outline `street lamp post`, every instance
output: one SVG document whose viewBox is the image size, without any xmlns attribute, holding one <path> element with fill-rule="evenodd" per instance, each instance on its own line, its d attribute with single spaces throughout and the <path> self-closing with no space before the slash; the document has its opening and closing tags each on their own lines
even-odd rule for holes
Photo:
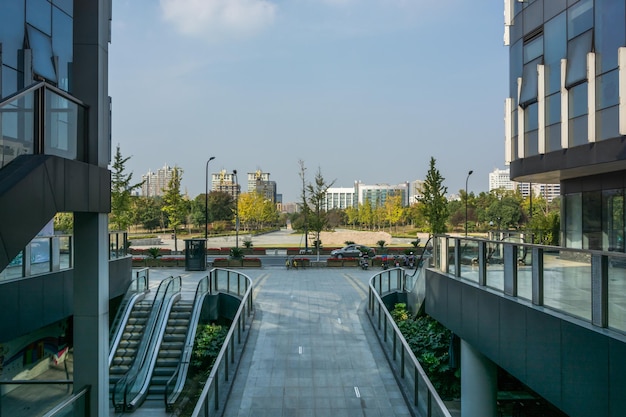
<svg viewBox="0 0 626 417">
<path fill-rule="evenodd" d="M 473 170 L 470 170 L 467 175 L 466 179 L 465 188 L 465 194 L 466 192 L 465 199 L 466 199 L 465 204 L 465 237 L 467 237 L 468 233 L 468 183 L 469 177 L 473 172 Z"/>
<path fill-rule="evenodd" d="M 235 179 L 235 205 L 236 227 L 236 247 L 238 250 L 239 232 L 239 226 L 238 205 L 238 201 L 239 187 L 238 183 L 237 170 L 233 170 L 233 174 Z"/>
<path fill-rule="evenodd" d="M 206 172 L 205 183 L 205 242 L 208 238 L 208 172 L 209 162 L 214 159 L 216 158 L 212 156 L 207 160 L 206 165 L 205 174 Z"/>
</svg>

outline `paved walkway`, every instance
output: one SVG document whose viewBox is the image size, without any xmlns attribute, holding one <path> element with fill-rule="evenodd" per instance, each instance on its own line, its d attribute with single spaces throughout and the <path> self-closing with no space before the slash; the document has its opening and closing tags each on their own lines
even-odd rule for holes
<svg viewBox="0 0 626 417">
<path fill-rule="evenodd" d="M 336 417 L 411 416 L 364 311 L 367 291 L 367 282 L 373 272 L 354 269 L 263 270 L 249 271 L 256 277 L 255 319 L 250 336 L 224 415 L 228 417 L 291 417 L 331 416 Z"/>
</svg>

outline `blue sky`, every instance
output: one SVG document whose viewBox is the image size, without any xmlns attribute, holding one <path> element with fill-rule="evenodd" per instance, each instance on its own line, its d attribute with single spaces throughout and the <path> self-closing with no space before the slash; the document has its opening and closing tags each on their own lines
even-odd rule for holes
<svg viewBox="0 0 626 417">
<path fill-rule="evenodd" d="M 468 170 L 475 171 L 469 181 L 469 191 L 487 191 L 489 171 L 504 167 L 503 103 L 507 93 L 508 50 L 503 45 L 503 4 L 494 1 L 426 0 L 113 0 L 112 40 L 109 58 L 109 91 L 113 101 L 112 145 L 120 145 L 123 156 L 132 156 L 126 167 L 138 181 L 143 173 L 168 165 L 183 168 L 183 186 L 192 198 L 205 191 L 205 163 L 211 155 L 210 172 L 238 169 L 240 182 L 245 182 L 245 172 L 268 171 L 287 203 L 300 198 L 299 159 L 307 166 L 307 182 L 312 182 L 318 167 L 327 182 L 335 180 L 335 186 L 350 187 L 357 179 L 367 184 L 384 183 L 394 184 L 426 177 L 430 156 L 434 157 L 450 194 L 464 188 Z"/>
</svg>

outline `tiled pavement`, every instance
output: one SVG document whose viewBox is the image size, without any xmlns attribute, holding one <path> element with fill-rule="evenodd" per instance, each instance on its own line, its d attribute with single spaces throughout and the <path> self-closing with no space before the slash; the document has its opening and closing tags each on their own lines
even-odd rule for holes
<svg viewBox="0 0 626 417">
<path fill-rule="evenodd" d="M 232 417 L 293 417 L 331 416 L 336 417 L 411 416 L 365 313 L 367 283 L 373 272 L 356 269 L 325 269 L 289 270 L 277 269 L 259 270 L 256 278 L 255 319 L 247 346 L 223 416 Z"/>
</svg>

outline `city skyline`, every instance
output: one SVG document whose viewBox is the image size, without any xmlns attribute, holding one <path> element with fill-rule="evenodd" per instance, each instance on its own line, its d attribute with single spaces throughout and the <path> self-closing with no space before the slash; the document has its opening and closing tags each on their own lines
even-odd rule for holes
<svg viewBox="0 0 626 417">
<path fill-rule="evenodd" d="M 184 168 L 183 184 L 192 196 L 204 192 L 206 161 L 214 155 L 209 170 L 270 171 L 285 201 L 297 201 L 301 185 L 299 160 L 305 161 L 307 182 L 312 182 L 319 167 L 325 179 L 350 186 L 357 179 L 367 183 L 398 183 L 426 177 L 430 156 L 434 157 L 450 194 L 464 188 L 467 171 L 474 170 L 468 186 L 473 192 L 487 191 L 487 172 L 504 165 L 504 101 L 507 96 L 508 53 L 503 43 L 504 25 L 501 4 L 461 2 L 457 0 L 424 3 L 399 0 L 304 0 L 285 2 L 259 0 L 149 1 L 114 0 L 110 54 L 110 94 L 112 98 L 112 146 L 120 145 L 123 156 L 131 156 L 127 168 L 137 176 L 166 163 Z"/>
</svg>

